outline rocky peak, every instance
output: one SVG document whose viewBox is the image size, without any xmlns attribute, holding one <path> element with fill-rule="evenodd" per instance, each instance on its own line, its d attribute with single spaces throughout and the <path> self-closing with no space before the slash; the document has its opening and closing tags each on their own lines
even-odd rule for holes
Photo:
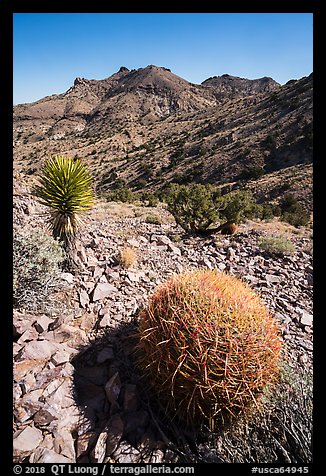
<svg viewBox="0 0 326 476">
<path fill-rule="evenodd" d="M 118 72 L 119 73 L 125 72 L 129 72 L 130 71 L 127 67 L 123 66 L 121 66 Z"/>
<path fill-rule="evenodd" d="M 211 77 L 200 83 L 204 86 L 212 89 L 219 97 L 228 97 L 231 93 L 233 97 L 237 97 L 253 94 L 257 94 L 274 90 L 279 88 L 280 84 L 270 77 L 264 77 L 256 79 L 248 79 L 230 75 L 228 74 L 222 74 L 224 75 Z"/>
<path fill-rule="evenodd" d="M 76 77 L 74 81 L 74 86 L 80 85 L 84 85 L 84 84 L 88 83 L 88 80 L 84 78 L 80 77 Z"/>
</svg>

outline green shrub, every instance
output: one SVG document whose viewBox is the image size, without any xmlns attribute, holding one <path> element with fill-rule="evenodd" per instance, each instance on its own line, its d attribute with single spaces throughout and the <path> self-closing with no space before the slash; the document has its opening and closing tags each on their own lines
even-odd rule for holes
<svg viewBox="0 0 326 476">
<path fill-rule="evenodd" d="M 272 255 L 277 255 L 281 256 L 294 253 L 296 250 L 294 245 L 289 239 L 284 236 L 271 236 L 269 237 L 264 237 L 259 240 L 258 244 L 263 250 Z"/>
<path fill-rule="evenodd" d="M 216 199 L 219 194 L 212 186 L 207 186 L 199 184 L 195 184 L 190 186 L 184 185 L 172 184 L 164 195 L 167 202 L 169 211 L 174 217 L 177 223 L 186 231 L 197 232 L 201 232 L 205 230 L 219 218 L 218 209 Z"/>
<path fill-rule="evenodd" d="M 221 197 L 221 202 L 220 215 L 230 223 L 238 224 L 248 218 L 252 218 L 261 215 L 261 206 L 256 203 L 253 197 L 252 192 L 245 190 L 241 190 L 232 192 L 231 192 Z"/>
<path fill-rule="evenodd" d="M 139 196 L 130 190 L 131 189 L 126 188 L 120 188 L 120 189 L 106 193 L 106 197 L 107 201 L 116 201 L 126 203 L 133 203 L 138 197 Z"/>
<path fill-rule="evenodd" d="M 140 197 L 146 206 L 151 207 L 155 207 L 158 205 L 159 201 L 157 196 L 156 193 L 150 192 L 143 192 Z"/>
<path fill-rule="evenodd" d="M 146 216 L 145 221 L 146 223 L 151 224 L 161 224 L 161 220 L 159 216 L 158 215 L 150 214 Z"/>
<path fill-rule="evenodd" d="M 244 180 L 254 180 L 258 179 L 264 175 L 265 173 L 265 171 L 263 167 L 259 166 L 249 166 L 251 167 L 246 167 L 241 173 L 239 177 L 239 179 Z"/>
<path fill-rule="evenodd" d="M 208 229 L 211 225 L 218 221 L 224 221 L 237 224 L 247 218 L 258 216 L 261 212 L 261 207 L 254 200 L 251 191 L 243 191 L 231 192 L 221 196 L 220 191 L 212 186 L 199 184 L 190 185 L 184 185 L 172 184 L 165 192 L 164 199 L 168 204 L 168 209 L 172 214 L 177 222 L 185 231 L 190 232 L 201 233 Z"/>
<path fill-rule="evenodd" d="M 65 259 L 64 252 L 58 241 L 49 236 L 40 230 L 34 230 L 31 234 L 26 236 L 15 231 L 13 237 L 13 297 L 14 307 L 23 308 L 29 310 L 36 310 L 42 306 L 51 292 L 51 288 L 59 283 L 60 265 Z"/>
<path fill-rule="evenodd" d="M 198 429 L 203 422 L 213 428 L 217 423 L 248 412 L 253 404 L 257 405 L 264 387 L 275 380 L 279 371 L 279 359 L 281 344 L 277 327 L 265 305 L 255 293 L 244 283 L 236 278 L 214 270 L 195 270 L 190 272 L 174 276 L 157 288 L 146 307 L 140 314 L 139 333 L 139 341 L 137 346 L 136 361 L 150 392 L 155 395 L 167 414 L 193 425 Z"/>
<path fill-rule="evenodd" d="M 281 220 L 286 222 L 296 227 L 300 226 L 304 226 L 308 224 L 310 218 L 308 213 L 304 209 L 301 204 L 295 196 L 289 194 L 284 197 L 280 203 L 281 213 L 281 217 L 280 215 Z"/>
</svg>

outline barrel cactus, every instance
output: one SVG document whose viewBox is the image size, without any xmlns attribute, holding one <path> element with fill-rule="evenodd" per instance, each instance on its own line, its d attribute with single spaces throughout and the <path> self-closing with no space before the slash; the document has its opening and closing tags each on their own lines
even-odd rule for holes
<svg viewBox="0 0 326 476">
<path fill-rule="evenodd" d="M 247 285 L 239 279 L 218 271 L 202 269 L 176 275 L 157 288 L 149 300 L 147 307 L 141 311 L 139 323 L 139 338 L 136 350 L 136 361 L 148 388 L 164 406 L 165 412 L 172 417 L 198 427 L 203 423 L 213 429 L 217 423 L 229 421 L 233 417 L 245 414 L 258 402 L 263 390 L 267 384 L 275 381 L 278 375 L 281 344 L 278 328 L 270 313 L 258 295 Z"/>
</svg>

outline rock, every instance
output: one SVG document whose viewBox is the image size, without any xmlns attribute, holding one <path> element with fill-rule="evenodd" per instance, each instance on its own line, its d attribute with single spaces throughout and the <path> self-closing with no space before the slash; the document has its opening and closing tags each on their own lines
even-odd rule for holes
<svg viewBox="0 0 326 476">
<path fill-rule="evenodd" d="M 18 434 L 14 434 L 13 441 L 13 447 L 14 453 L 25 452 L 30 452 L 37 448 L 40 444 L 43 439 L 42 431 L 41 431 L 33 426 L 28 426 Z"/>
<path fill-rule="evenodd" d="M 70 284 L 72 284 L 74 280 L 74 278 L 73 274 L 72 274 L 68 272 L 63 272 L 65 273 L 61 273 L 61 278 L 68 282 Z"/>
<path fill-rule="evenodd" d="M 78 436 L 76 442 L 75 441 L 76 449 L 76 459 L 77 459 L 82 455 L 86 454 L 87 453 L 90 446 L 94 443 L 97 436 L 97 433 L 91 431 Z"/>
<path fill-rule="evenodd" d="M 131 246 L 137 248 L 141 247 L 140 246 L 140 244 L 138 240 L 131 238 L 132 239 L 127 239 L 127 243 Z"/>
<path fill-rule="evenodd" d="M 33 341 L 26 343 L 24 347 L 20 353 L 20 360 L 28 360 L 32 359 L 41 360 L 45 360 L 43 359 L 49 360 L 56 351 L 57 347 L 49 341 L 43 340 L 41 341 Z"/>
<path fill-rule="evenodd" d="M 109 360 L 113 360 L 114 358 L 114 352 L 112 347 L 106 347 L 100 351 L 97 356 L 97 362 L 100 364 L 105 362 Z"/>
<path fill-rule="evenodd" d="M 300 316 L 300 323 L 305 326 L 310 326 L 310 328 L 313 324 L 313 315 L 309 313 L 303 309 L 297 307 L 297 311 Z"/>
<path fill-rule="evenodd" d="M 18 312 L 19 311 L 14 310 L 13 315 L 13 334 L 14 336 L 21 335 L 27 330 L 31 328 L 36 319 L 36 316 L 31 314 L 27 314 Z"/>
<path fill-rule="evenodd" d="M 38 333 L 34 327 L 27 329 L 20 337 L 17 342 L 18 344 L 22 344 L 28 341 L 37 340 L 38 336 Z"/>
<path fill-rule="evenodd" d="M 112 293 L 117 292 L 117 288 L 109 283 L 98 283 L 95 287 L 93 294 L 92 301 L 94 302 L 98 300 L 102 300 L 107 297 L 111 295 Z"/>
<path fill-rule="evenodd" d="M 99 324 L 98 324 L 100 328 L 108 327 L 110 326 L 112 322 L 111 320 L 110 313 L 107 311 L 103 316 L 99 322 Z"/>
<path fill-rule="evenodd" d="M 152 453 L 150 461 L 151 463 L 155 463 L 158 464 L 158 463 L 162 463 L 164 458 L 164 454 L 162 450 L 158 449 L 155 449 Z"/>
<path fill-rule="evenodd" d="M 198 262 L 199 266 L 203 266 L 208 268 L 213 270 L 214 266 L 210 260 L 205 256 L 200 260 L 199 264 Z"/>
<path fill-rule="evenodd" d="M 168 246 L 168 250 L 174 254 L 178 256 L 181 256 L 181 252 L 180 248 L 179 248 L 171 243 L 169 243 Z"/>
<path fill-rule="evenodd" d="M 43 316 L 38 316 L 35 321 L 34 326 L 38 333 L 42 333 L 48 330 L 49 325 L 53 322 L 52 319 L 51 319 L 45 315 L 41 315 Z"/>
<path fill-rule="evenodd" d="M 257 284 L 259 282 L 259 278 L 256 278 L 258 277 L 251 275 L 247 274 L 243 276 L 243 280 L 244 279 L 251 284 Z"/>
<path fill-rule="evenodd" d="M 107 428 L 106 428 L 102 431 L 98 437 L 97 441 L 94 448 L 91 453 L 92 458 L 98 463 L 102 463 L 103 462 L 106 455 L 106 443 L 108 436 Z"/>
<path fill-rule="evenodd" d="M 273 284 L 274 283 L 278 283 L 282 281 L 282 277 L 277 275 L 267 274 L 265 276 L 265 280 L 269 283 Z"/>
<path fill-rule="evenodd" d="M 90 302 L 88 293 L 84 290 L 81 290 L 79 293 L 79 298 L 80 304 L 84 309 L 89 303 Z"/>
<path fill-rule="evenodd" d="M 52 356 L 51 360 L 54 364 L 55 366 L 60 365 L 64 363 L 69 361 L 70 357 L 71 354 L 63 350 L 59 351 Z"/>
<path fill-rule="evenodd" d="M 120 414 L 116 413 L 117 414 L 112 415 L 108 422 L 107 427 L 108 437 L 106 443 L 106 454 L 110 456 L 117 448 L 121 440 L 124 430 L 124 423 L 122 418 Z"/>
<path fill-rule="evenodd" d="M 124 400 L 123 407 L 125 411 L 134 411 L 138 410 L 139 404 L 139 399 L 137 393 L 137 386 L 134 384 L 127 384 L 125 385 L 124 394 Z"/>
<path fill-rule="evenodd" d="M 96 315 L 92 312 L 84 312 L 81 317 L 80 324 L 80 328 L 84 330 L 88 331 L 92 330 L 96 321 Z"/>
<path fill-rule="evenodd" d="M 74 446 L 74 440 L 70 432 L 64 429 L 60 430 L 60 432 L 56 431 L 53 432 L 54 438 L 54 451 L 74 461 L 76 458 L 76 454 Z"/>
<path fill-rule="evenodd" d="M 116 372 L 109 380 L 106 384 L 105 387 L 105 392 L 110 403 L 115 403 L 117 400 L 119 396 L 121 388 L 121 382 L 120 377 L 118 372 Z"/>
<path fill-rule="evenodd" d="M 18 362 L 17 361 L 14 365 L 14 381 L 19 382 L 29 371 L 33 371 L 37 373 L 41 372 L 45 365 L 45 360 L 31 359 L 29 360 L 25 360 Z"/>
<path fill-rule="evenodd" d="M 52 450 L 48 448 L 39 447 L 31 456 L 29 460 L 30 463 L 60 463 L 64 464 L 67 463 L 74 463 L 75 461 L 66 457 L 63 455 L 59 454 Z"/>
<path fill-rule="evenodd" d="M 126 442 L 121 442 L 117 449 L 116 450 L 113 454 L 112 457 L 116 464 L 117 463 L 137 463 L 141 461 L 142 457 L 141 458 L 141 453 L 135 448 Z"/>
<path fill-rule="evenodd" d="M 219 270 L 223 272 L 226 268 L 226 265 L 223 263 L 218 263 L 217 267 L 218 267 Z"/>
</svg>

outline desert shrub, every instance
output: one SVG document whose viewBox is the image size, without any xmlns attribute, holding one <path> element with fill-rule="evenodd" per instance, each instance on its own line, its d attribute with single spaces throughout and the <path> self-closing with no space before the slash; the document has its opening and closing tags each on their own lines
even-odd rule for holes
<svg viewBox="0 0 326 476">
<path fill-rule="evenodd" d="M 24 235 L 15 231 L 13 237 L 13 297 L 14 307 L 23 308 L 29 310 L 35 310 L 40 307 L 51 293 L 51 289 L 60 282 L 59 276 L 61 271 L 60 265 L 64 260 L 65 256 L 63 250 L 58 241 L 39 230 L 35 230 L 29 235 Z"/>
<path fill-rule="evenodd" d="M 264 175 L 265 173 L 265 171 L 263 167 L 259 166 L 251 166 L 246 168 L 244 168 L 239 177 L 239 179 L 246 180 L 254 180 L 258 179 Z"/>
<path fill-rule="evenodd" d="M 291 370 L 285 361 L 281 366 L 279 383 L 270 391 L 265 391 L 262 400 L 262 408 L 251 416 L 249 426 L 247 421 L 240 421 L 238 425 L 234 426 L 228 431 L 222 432 L 219 437 L 222 441 L 217 452 L 220 463 L 308 463 L 312 461 L 313 399 L 312 378 L 311 371 L 297 366 Z M 217 445 L 213 441 L 211 446 L 215 449 Z"/>
<path fill-rule="evenodd" d="M 261 238 L 258 243 L 261 249 L 272 255 L 277 255 L 281 256 L 294 253 L 296 250 L 294 245 L 289 239 L 284 236 L 267 236 Z"/>
<path fill-rule="evenodd" d="M 146 223 L 151 224 L 161 224 L 161 220 L 159 216 L 158 215 L 150 214 L 146 216 L 145 221 Z"/>
<path fill-rule="evenodd" d="M 281 217 L 280 215 L 281 220 L 286 222 L 296 227 L 301 226 L 306 226 L 309 222 L 309 215 L 304 209 L 301 204 L 295 196 L 289 194 L 284 197 L 280 203 L 281 213 Z"/>
<path fill-rule="evenodd" d="M 137 261 L 137 255 L 134 249 L 130 247 L 124 247 L 120 252 L 119 261 L 122 267 L 126 269 L 127 269 L 135 265 Z"/>
<path fill-rule="evenodd" d="M 165 195 L 165 199 L 168 205 L 168 209 L 172 214 L 177 222 L 185 231 L 200 232 L 205 230 L 219 218 L 218 207 L 216 203 L 216 199 L 219 194 L 212 186 L 197 184 L 189 186 L 185 185 L 171 184 Z"/>
<path fill-rule="evenodd" d="M 126 203 L 133 203 L 138 195 L 133 192 L 129 189 L 124 187 L 117 190 L 111 191 L 106 193 L 106 197 L 107 201 L 114 201 Z"/>
<path fill-rule="evenodd" d="M 221 195 L 219 190 L 210 185 L 195 184 L 191 186 L 172 184 L 166 192 L 164 198 L 168 205 L 168 209 L 172 214 L 177 222 L 185 231 L 190 232 L 201 233 L 208 229 L 213 224 L 218 221 L 224 221 L 237 224 L 247 218 L 259 216 L 261 212 L 261 208 L 255 201 L 251 192 L 242 190 Z"/>
<path fill-rule="evenodd" d="M 137 364 L 144 377 L 144 381 L 152 395 L 155 395 L 167 414 L 176 419 L 198 427 L 203 423 L 212 428 L 218 423 L 228 422 L 233 417 L 250 413 L 253 404 L 257 405 L 264 388 L 276 380 L 278 374 L 281 343 L 277 327 L 269 312 L 263 303 L 250 287 L 238 279 L 215 270 L 195 270 L 190 272 L 174 276 L 158 287 L 150 299 L 146 308 L 140 313 L 139 334 L 136 355 Z"/>
<path fill-rule="evenodd" d="M 143 192 L 141 195 L 141 199 L 147 207 L 155 207 L 157 206 L 159 201 L 157 195 L 153 192 Z"/>
<path fill-rule="evenodd" d="M 267 150 L 271 151 L 275 149 L 277 145 L 277 140 L 275 136 L 271 134 L 268 134 L 264 140 L 263 139 L 262 144 Z"/>
<path fill-rule="evenodd" d="M 222 196 L 221 198 L 222 204 L 220 210 L 220 215 L 228 222 L 234 223 L 238 224 L 243 221 L 247 218 L 252 218 L 261 215 L 261 207 L 254 200 L 252 192 L 245 190 L 241 190 L 232 192 Z"/>
<path fill-rule="evenodd" d="M 261 218 L 264 220 L 269 220 L 276 216 L 280 216 L 281 212 L 280 206 L 269 203 L 265 203 L 261 205 L 261 214 L 260 218 Z"/>
</svg>

